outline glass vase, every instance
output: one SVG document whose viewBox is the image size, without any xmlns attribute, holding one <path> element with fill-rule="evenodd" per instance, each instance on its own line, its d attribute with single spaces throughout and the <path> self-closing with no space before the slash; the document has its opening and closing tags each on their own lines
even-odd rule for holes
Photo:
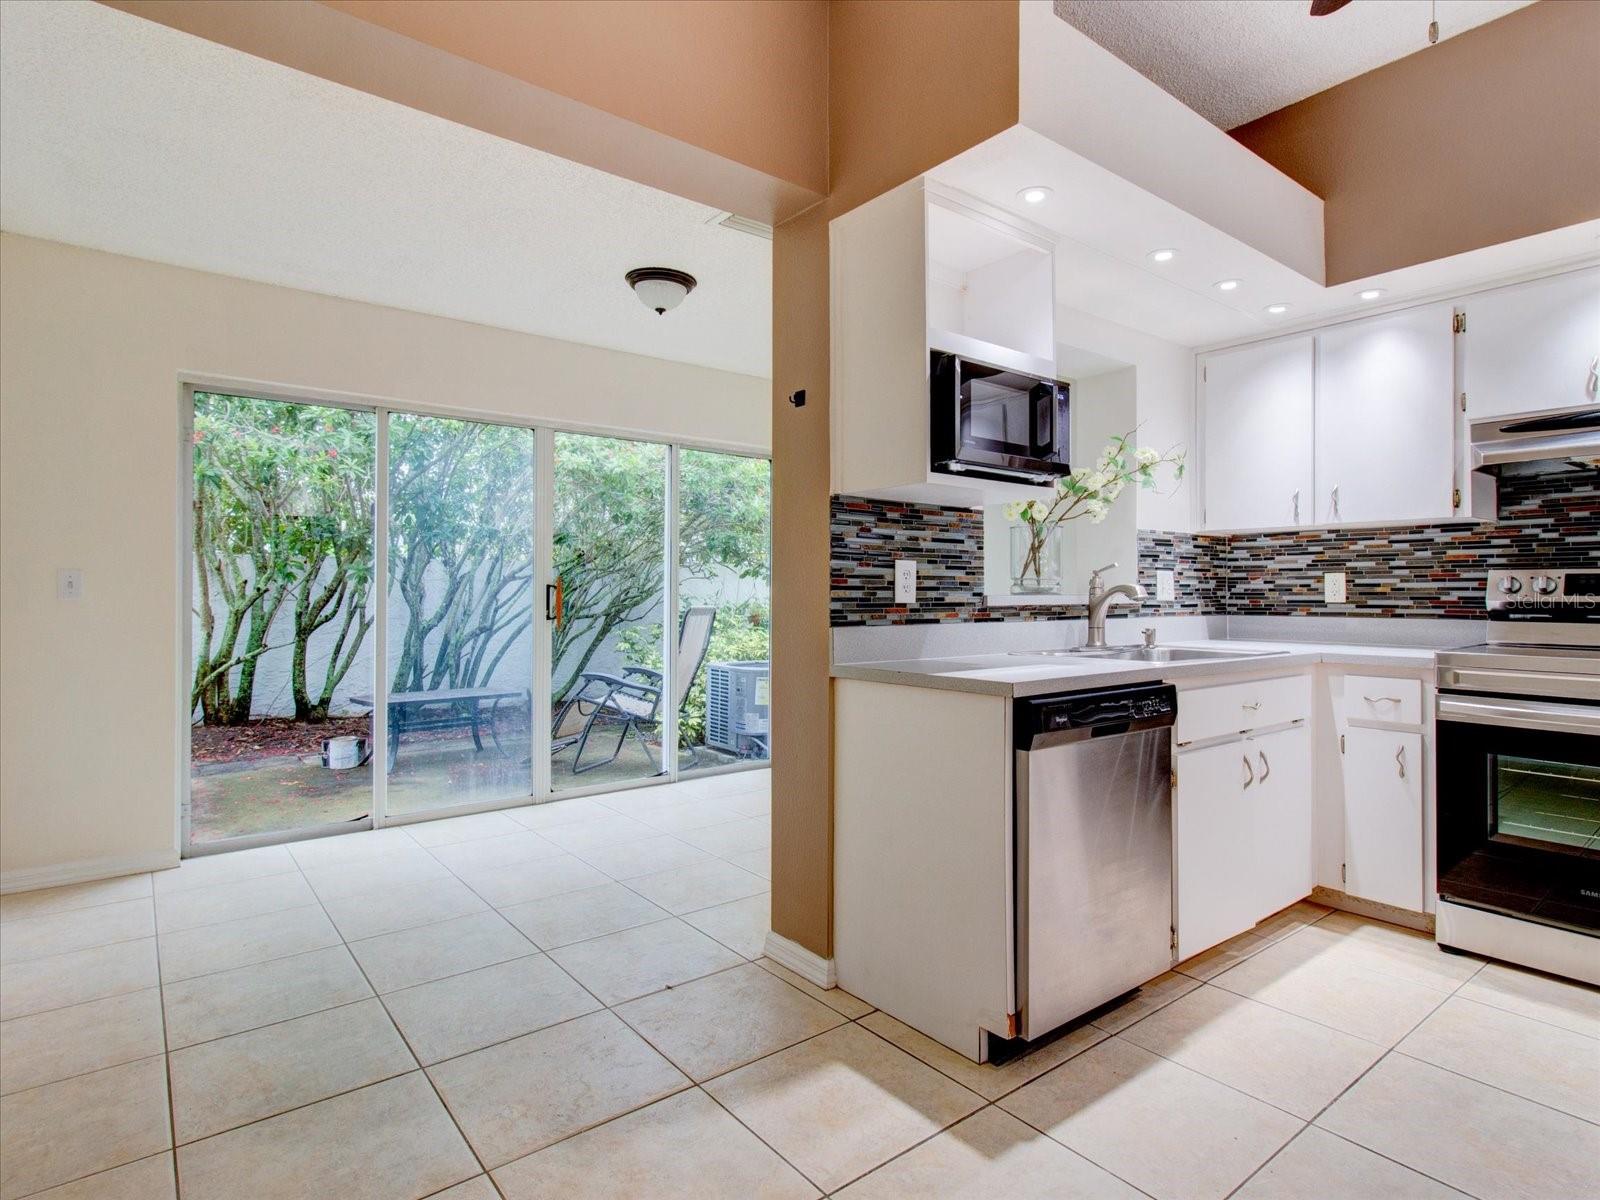
<svg viewBox="0 0 1600 1200">
<path fill-rule="evenodd" d="M 1037 531 L 1024 521 L 1010 525 L 1010 572 L 1012 593 L 1019 595 L 1055 594 L 1060 592 L 1062 576 L 1062 537 L 1059 523 L 1045 531 Z"/>
</svg>

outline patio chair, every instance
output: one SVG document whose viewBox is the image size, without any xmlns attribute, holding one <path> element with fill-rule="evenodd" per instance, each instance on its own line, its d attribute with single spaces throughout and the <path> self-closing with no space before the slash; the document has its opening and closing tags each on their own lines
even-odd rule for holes
<svg viewBox="0 0 1600 1200">
<path fill-rule="evenodd" d="M 609 765 L 617 760 L 629 735 L 635 736 L 649 758 L 650 753 L 646 733 L 659 729 L 663 690 L 663 672 L 636 664 L 622 667 L 619 673 L 585 672 L 554 715 L 553 731 L 560 732 L 573 711 L 586 718 L 580 733 L 552 739 L 554 752 L 576 745 L 571 770 L 574 776 Z M 715 607 L 696 607 L 686 610 L 681 619 L 674 661 L 674 710 L 680 708 L 704 662 L 717 612 Z M 616 739 L 607 757 L 582 762 L 591 739 L 603 726 L 616 729 Z M 664 767 L 666 749 L 658 766 Z"/>
</svg>

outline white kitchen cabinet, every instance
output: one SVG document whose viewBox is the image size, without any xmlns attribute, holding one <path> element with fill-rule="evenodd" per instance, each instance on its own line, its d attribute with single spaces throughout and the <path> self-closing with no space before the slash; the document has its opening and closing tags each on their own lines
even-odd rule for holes
<svg viewBox="0 0 1600 1200">
<path fill-rule="evenodd" d="M 1402 310 L 1325 329 L 1317 335 L 1317 394 L 1315 432 L 1315 499 L 1306 512 L 1315 523 L 1405 521 L 1451 518 L 1455 513 L 1455 439 L 1453 306 L 1447 302 Z"/>
<path fill-rule="evenodd" d="M 1343 736 L 1342 767 L 1345 846 L 1345 891 L 1350 895 L 1414 911 L 1423 911 L 1423 741 L 1421 733 L 1351 726 Z"/>
<path fill-rule="evenodd" d="M 1255 906 L 1251 924 L 1308 896 L 1314 887 L 1311 734 L 1304 724 L 1295 727 L 1245 739 L 1243 747 L 1255 770 L 1255 783 L 1246 793 L 1250 800 L 1253 852 L 1245 874 Z"/>
<path fill-rule="evenodd" d="M 1207 356 L 1203 364 L 1203 466 L 1204 526 L 1213 529 L 1293 527 L 1313 521 L 1315 352 L 1313 336 L 1307 335 L 1256 344 Z"/>
<path fill-rule="evenodd" d="M 1245 788 L 1255 772 L 1242 739 L 1178 753 L 1175 757 L 1176 790 L 1175 801 L 1176 910 L 1179 960 L 1188 958 L 1252 926 L 1260 917 L 1249 881 L 1257 851 L 1252 833 L 1253 803 Z"/>
<path fill-rule="evenodd" d="M 1456 306 L 1464 312 L 1463 381 L 1469 419 L 1477 420 L 1600 403 L 1600 268 L 1589 268 L 1469 296 Z"/>
</svg>

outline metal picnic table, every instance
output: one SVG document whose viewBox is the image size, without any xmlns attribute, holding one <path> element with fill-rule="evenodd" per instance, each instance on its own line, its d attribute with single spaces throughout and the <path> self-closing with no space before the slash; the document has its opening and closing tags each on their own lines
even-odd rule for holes
<svg viewBox="0 0 1600 1200">
<path fill-rule="evenodd" d="M 486 725 L 497 750 L 508 756 L 514 751 L 501 744 L 501 711 L 523 718 L 514 725 L 526 734 L 531 713 L 531 692 L 525 689 L 483 687 L 392 693 L 388 698 L 387 767 L 394 770 L 402 733 L 461 728 L 470 729 L 475 749 L 481 752 L 484 748 L 481 733 Z M 352 703 L 371 709 L 375 706 L 372 695 L 351 696 Z M 528 752 L 530 748 L 524 739 L 521 745 L 512 748 Z"/>
</svg>

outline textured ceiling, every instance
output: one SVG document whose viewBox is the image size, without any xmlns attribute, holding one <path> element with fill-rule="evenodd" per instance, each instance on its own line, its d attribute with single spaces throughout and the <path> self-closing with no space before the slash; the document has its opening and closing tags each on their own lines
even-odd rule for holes
<svg viewBox="0 0 1600 1200">
<path fill-rule="evenodd" d="M 1384 64 L 1426 48 L 1431 0 L 1356 0 L 1332 16 L 1310 18 L 1308 0 L 1054 0 L 1055 13 L 1219 127 L 1230 129 Z M 1527 5 L 1532 0 L 1438 0 L 1436 7 L 1442 40 Z"/>
<path fill-rule="evenodd" d="M 720 215 L 701 205 L 223 47 L 86 0 L 46 3 L 0 2 L 0 226 L 11 231 L 199 269 L 763 377 L 770 375 L 771 242 L 709 223 Z M 701 286 L 676 310 L 661 318 L 639 303 L 622 279 L 627 269 L 649 265 L 674 266 L 697 275 Z"/>
</svg>

